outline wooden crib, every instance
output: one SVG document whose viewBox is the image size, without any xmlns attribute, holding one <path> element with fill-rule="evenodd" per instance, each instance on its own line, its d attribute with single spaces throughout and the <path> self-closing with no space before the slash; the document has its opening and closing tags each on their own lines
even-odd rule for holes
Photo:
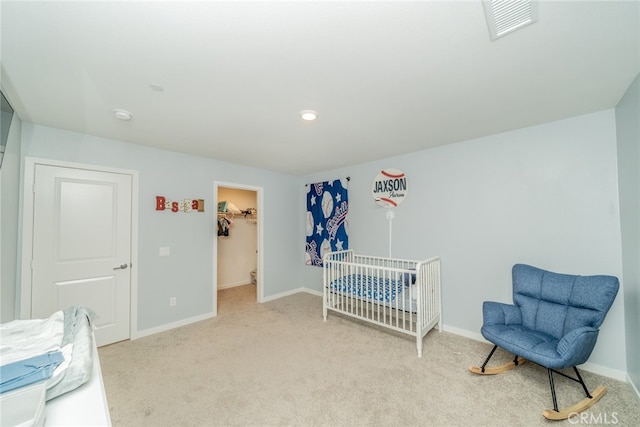
<svg viewBox="0 0 640 427">
<path fill-rule="evenodd" d="M 440 261 L 438 256 L 421 261 L 378 257 L 354 254 L 353 249 L 326 253 L 323 258 L 323 317 L 327 320 L 328 311 L 333 311 L 407 334 L 416 337 L 416 341 L 418 356 L 422 357 L 422 347 L 423 337 L 438 324 L 438 331 L 442 330 L 440 272 Z"/>
</svg>

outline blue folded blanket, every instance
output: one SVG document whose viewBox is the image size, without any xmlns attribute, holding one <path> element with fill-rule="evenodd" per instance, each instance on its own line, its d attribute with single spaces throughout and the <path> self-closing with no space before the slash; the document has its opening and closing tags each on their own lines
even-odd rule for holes
<svg viewBox="0 0 640 427">
<path fill-rule="evenodd" d="M 0 393 L 6 392 L 28 385 L 48 379 L 52 376 L 54 371 L 65 359 L 61 351 L 55 351 L 10 363 L 0 367 Z"/>
</svg>

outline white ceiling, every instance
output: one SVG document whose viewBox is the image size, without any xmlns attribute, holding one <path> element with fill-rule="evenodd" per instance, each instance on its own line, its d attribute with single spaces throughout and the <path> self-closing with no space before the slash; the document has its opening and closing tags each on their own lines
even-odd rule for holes
<svg viewBox="0 0 640 427">
<path fill-rule="evenodd" d="M 640 69 L 640 2 L 636 1 L 541 1 L 538 22 L 495 41 L 490 41 L 481 1 L 309 1 L 107 2 L 85 1 L 14 2 L 1 1 L 1 47 L 2 85 L 22 121 L 299 175 L 365 162 L 615 107 Z M 305 108 L 320 111 L 317 122 L 303 122 L 297 114 Z M 118 121 L 111 112 L 120 107 L 134 114 L 130 122 Z M 150 88 L 150 83 L 165 87 L 161 93 Z"/>
</svg>

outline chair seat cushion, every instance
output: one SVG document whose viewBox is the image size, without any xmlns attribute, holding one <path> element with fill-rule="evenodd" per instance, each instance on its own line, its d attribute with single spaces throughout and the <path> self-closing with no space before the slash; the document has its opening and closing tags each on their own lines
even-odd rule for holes
<svg viewBox="0 0 640 427">
<path fill-rule="evenodd" d="M 566 361 L 564 357 L 558 353 L 557 349 L 559 340 L 550 335 L 537 331 L 530 330 L 521 325 L 484 325 L 481 330 L 482 335 L 489 341 L 514 354 L 546 367 L 556 369 L 562 369 L 566 367 Z"/>
</svg>

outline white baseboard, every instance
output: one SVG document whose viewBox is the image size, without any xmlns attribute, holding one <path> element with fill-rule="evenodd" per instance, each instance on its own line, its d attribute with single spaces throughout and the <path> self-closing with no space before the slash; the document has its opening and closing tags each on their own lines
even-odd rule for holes
<svg viewBox="0 0 640 427">
<path fill-rule="evenodd" d="M 306 292 L 309 291 L 304 288 L 300 287 L 300 288 L 295 289 L 281 293 L 266 297 L 262 299 L 261 303 L 272 301 L 281 298 L 285 297 L 298 293 L 302 292 Z"/>
<path fill-rule="evenodd" d="M 242 286 L 249 284 L 252 282 L 245 280 L 241 281 L 240 281 L 223 284 L 218 284 L 217 290 L 218 289 L 219 290 Z"/>
<path fill-rule="evenodd" d="M 631 386 L 634 391 L 639 403 L 640 403 L 640 391 L 636 385 L 627 374 L 627 381 Z"/>
<path fill-rule="evenodd" d="M 478 341 L 489 343 L 480 333 L 476 333 L 466 330 L 446 325 L 443 325 L 442 329 L 446 332 L 448 332 Z"/>
<path fill-rule="evenodd" d="M 158 333 L 163 332 L 186 325 L 215 317 L 211 311 L 202 315 L 196 316 L 176 322 L 171 323 L 159 326 L 159 327 L 138 331 L 132 334 L 131 339 L 132 340 L 152 335 Z M 322 296 L 322 293 L 302 288 L 298 288 L 290 291 L 285 292 L 264 298 L 261 302 L 263 303 L 281 298 L 301 292 L 306 292 Z M 223 285 L 227 288 L 246 285 L 247 285 L 246 281 L 238 284 Z M 223 289 L 221 286 L 217 289 Z"/>
<path fill-rule="evenodd" d="M 302 288 L 302 291 L 313 295 L 323 297 L 323 293 L 322 291 L 318 291 L 304 288 Z"/>
<path fill-rule="evenodd" d="M 202 315 L 196 316 L 160 326 L 155 328 L 145 329 L 147 330 L 138 331 L 131 336 L 131 340 L 133 340 L 169 330 L 205 320 L 215 317 L 211 311 Z"/>
<path fill-rule="evenodd" d="M 615 379 L 624 382 L 628 382 L 628 377 L 626 372 L 606 367 L 588 362 L 580 366 L 580 368 L 593 373 Z"/>
</svg>

